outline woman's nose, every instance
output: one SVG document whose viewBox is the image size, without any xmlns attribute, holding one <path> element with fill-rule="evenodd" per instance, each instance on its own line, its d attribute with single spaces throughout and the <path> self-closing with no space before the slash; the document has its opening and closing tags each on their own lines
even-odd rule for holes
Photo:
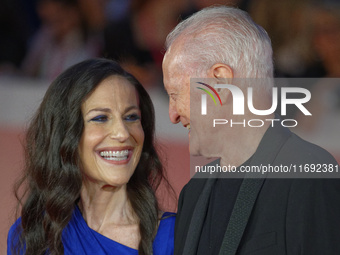
<svg viewBox="0 0 340 255">
<path fill-rule="evenodd" d="M 130 135 L 128 129 L 123 120 L 118 120 L 120 121 L 115 121 L 111 128 L 112 129 L 110 134 L 110 138 L 113 139 L 120 141 L 118 142 L 123 142 L 127 140 L 128 139 Z"/>
</svg>

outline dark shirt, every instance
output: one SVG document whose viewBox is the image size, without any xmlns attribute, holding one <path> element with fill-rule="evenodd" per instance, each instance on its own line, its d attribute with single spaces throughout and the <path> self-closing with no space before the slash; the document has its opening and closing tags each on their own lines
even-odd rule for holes
<svg viewBox="0 0 340 255">
<path fill-rule="evenodd" d="M 241 184 L 244 179 L 233 179 L 226 178 L 222 179 L 217 179 L 214 186 L 210 196 L 209 205 L 205 221 L 203 227 L 198 248 L 197 255 L 203 255 L 218 254 L 220 249 L 227 226 L 229 222 L 230 218 L 236 199 Z"/>
<path fill-rule="evenodd" d="M 216 181 L 210 195 L 209 204 L 207 213 L 202 230 L 202 231 L 198 248 L 197 255 L 210 255 L 219 254 L 222 243 L 230 218 L 231 214 L 233 210 L 240 187 L 243 181 L 243 178 L 223 178 L 223 174 L 224 175 L 229 173 L 220 173 L 220 177 Z M 252 157 L 242 164 L 242 166 L 246 166 L 250 164 Z M 239 171 L 240 167 L 237 168 Z"/>
</svg>

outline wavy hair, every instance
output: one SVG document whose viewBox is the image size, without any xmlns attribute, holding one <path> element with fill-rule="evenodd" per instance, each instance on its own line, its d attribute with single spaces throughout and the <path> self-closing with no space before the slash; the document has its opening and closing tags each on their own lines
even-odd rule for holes
<svg viewBox="0 0 340 255">
<path fill-rule="evenodd" d="M 200 75 L 216 63 L 223 63 L 229 65 L 233 70 L 235 77 L 240 78 L 273 78 L 273 69 L 272 50 L 270 38 L 264 29 L 255 23 L 246 12 L 233 7 L 221 6 L 214 6 L 205 8 L 178 24 L 172 32 L 167 36 L 166 43 L 166 49 L 169 49 L 174 42 L 179 37 L 185 41 L 182 51 L 184 60 L 182 63 L 186 69 L 190 71 L 194 75 Z"/>
<path fill-rule="evenodd" d="M 71 67 L 56 78 L 49 88 L 27 131 L 25 152 L 26 162 L 24 176 L 16 186 L 16 195 L 22 207 L 21 214 L 21 225 L 17 232 L 19 241 L 12 246 L 13 254 L 25 250 L 26 255 L 33 255 L 46 254 L 47 250 L 51 254 L 63 254 L 62 232 L 70 220 L 75 206 L 79 200 L 82 183 L 82 177 L 78 152 L 78 146 L 83 130 L 83 119 L 81 111 L 81 106 L 83 102 L 100 83 L 109 76 L 116 75 L 124 77 L 134 86 L 138 93 L 141 113 L 141 122 L 145 136 L 143 148 L 139 164 L 127 185 L 128 197 L 135 212 L 138 216 L 141 239 L 138 250 L 140 254 L 152 254 L 152 243 L 157 231 L 159 207 L 155 195 L 155 191 L 163 179 L 168 183 L 164 174 L 162 165 L 154 145 L 154 135 L 155 123 L 153 103 L 143 87 L 133 76 L 122 69 L 119 64 L 111 60 L 101 59 L 90 59 L 82 62 Z M 20 196 L 19 188 L 26 183 L 26 191 Z"/>
</svg>

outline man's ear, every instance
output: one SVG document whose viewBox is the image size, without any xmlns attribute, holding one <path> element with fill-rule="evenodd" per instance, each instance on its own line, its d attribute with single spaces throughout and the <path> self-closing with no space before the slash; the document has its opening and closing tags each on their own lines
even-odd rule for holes
<svg viewBox="0 0 340 255">
<path fill-rule="evenodd" d="M 231 84 L 231 82 L 234 76 L 233 71 L 231 67 L 225 64 L 221 63 L 217 63 L 212 66 L 208 71 L 208 77 L 216 79 L 216 83 L 223 84 Z M 231 92 L 227 89 L 216 88 L 216 90 L 221 98 L 222 104 L 226 104 L 228 100 L 228 98 L 231 94 Z"/>
<path fill-rule="evenodd" d="M 221 79 L 232 79 L 234 76 L 233 71 L 231 67 L 225 64 L 221 63 L 217 63 L 212 66 L 211 67 L 208 71 L 208 76 L 212 78 Z"/>
</svg>

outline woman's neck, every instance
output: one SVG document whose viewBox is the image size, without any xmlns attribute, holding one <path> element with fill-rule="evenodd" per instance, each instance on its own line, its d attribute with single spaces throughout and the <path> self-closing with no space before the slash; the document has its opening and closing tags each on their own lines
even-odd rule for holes
<svg viewBox="0 0 340 255">
<path fill-rule="evenodd" d="M 118 187 L 109 186 L 107 185 L 103 186 L 89 185 L 83 184 L 81 192 L 81 198 L 79 203 L 79 207 L 81 211 L 83 216 L 89 227 L 98 232 L 104 231 L 107 226 L 118 225 L 129 225 L 138 223 L 137 217 L 133 211 L 132 207 L 129 201 L 127 194 L 126 185 Z"/>
</svg>

